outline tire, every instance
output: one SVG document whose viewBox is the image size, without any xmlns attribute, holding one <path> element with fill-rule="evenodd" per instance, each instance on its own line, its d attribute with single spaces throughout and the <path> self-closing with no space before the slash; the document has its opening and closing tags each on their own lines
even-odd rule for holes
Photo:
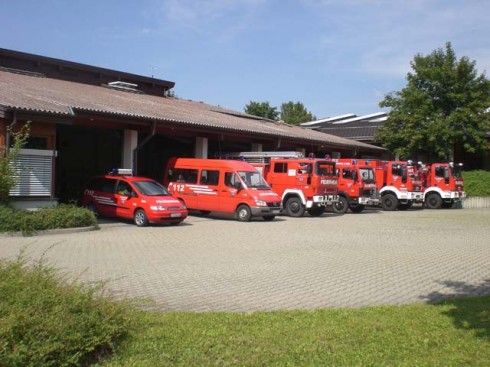
<svg viewBox="0 0 490 367">
<path fill-rule="evenodd" d="M 137 209 L 134 214 L 134 223 L 139 227 L 143 227 L 147 225 L 148 225 L 149 222 L 146 214 L 144 210 L 142 209 Z"/>
<path fill-rule="evenodd" d="M 398 200 L 395 195 L 391 194 L 385 194 L 381 199 L 381 205 L 383 210 L 388 211 L 393 211 L 397 209 L 398 205 Z"/>
<path fill-rule="evenodd" d="M 340 196 L 339 199 L 339 201 L 333 204 L 332 207 L 333 212 L 337 214 L 342 214 L 346 213 L 349 207 L 348 202 L 346 198 L 342 196 Z"/>
<path fill-rule="evenodd" d="M 273 221 L 275 217 L 274 215 L 270 215 L 268 216 L 263 216 L 263 219 L 266 221 Z"/>
<path fill-rule="evenodd" d="M 99 216 L 99 213 L 98 213 L 96 205 L 92 202 L 90 202 L 89 204 L 88 202 L 87 209 L 93 213 L 96 218 Z"/>
<path fill-rule="evenodd" d="M 324 207 L 320 206 L 315 206 L 307 210 L 308 214 L 313 217 L 317 217 L 321 216 L 324 212 Z"/>
<path fill-rule="evenodd" d="M 252 216 L 250 208 L 246 205 L 239 205 L 236 211 L 236 215 L 235 215 L 237 220 L 242 222 L 246 222 L 250 221 Z"/>
<path fill-rule="evenodd" d="M 287 200 L 286 205 L 286 211 L 289 216 L 294 217 L 300 217 L 304 215 L 306 209 L 299 198 L 297 197 L 292 197 Z"/>
<path fill-rule="evenodd" d="M 354 213 L 360 213 L 365 209 L 365 205 L 359 204 L 355 206 L 350 206 L 350 210 Z"/>
<path fill-rule="evenodd" d="M 449 202 L 443 202 L 441 207 L 445 209 L 448 209 L 453 208 L 454 204 L 454 201 L 452 200 Z"/>
<path fill-rule="evenodd" d="M 426 204 L 427 208 L 432 209 L 440 209 L 442 205 L 442 199 L 437 193 L 433 193 L 429 195 L 426 200 Z"/>
</svg>

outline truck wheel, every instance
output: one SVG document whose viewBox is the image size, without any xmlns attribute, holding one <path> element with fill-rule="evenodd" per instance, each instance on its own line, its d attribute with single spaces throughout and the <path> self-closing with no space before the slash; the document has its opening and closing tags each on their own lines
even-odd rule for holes
<svg viewBox="0 0 490 367">
<path fill-rule="evenodd" d="M 381 202 L 382 209 L 386 211 L 393 211 L 397 209 L 398 205 L 398 199 L 392 194 L 387 194 L 382 197 Z"/>
<path fill-rule="evenodd" d="M 296 197 L 292 197 L 287 200 L 286 205 L 287 213 L 289 216 L 296 217 L 302 217 L 305 211 L 305 207 L 302 203 L 300 199 Z"/>
<path fill-rule="evenodd" d="M 333 212 L 337 214 L 345 214 L 349 207 L 348 202 L 346 198 L 342 196 L 340 196 L 338 202 L 333 203 L 332 208 Z"/>
<path fill-rule="evenodd" d="M 134 223 L 139 227 L 143 227 L 147 225 L 148 223 L 148 219 L 144 210 L 142 209 L 137 209 L 134 214 Z"/>
<path fill-rule="evenodd" d="M 307 210 L 308 214 L 313 217 L 318 217 L 322 215 L 324 211 L 324 207 L 320 206 L 315 206 Z"/>
<path fill-rule="evenodd" d="M 354 206 L 350 206 L 351 211 L 354 213 L 360 213 L 365 209 L 365 205 L 357 204 L 359 205 Z"/>
<path fill-rule="evenodd" d="M 242 222 L 246 222 L 250 221 L 252 215 L 251 212 L 250 208 L 246 205 L 241 205 L 237 208 L 236 213 L 236 218 L 237 220 Z"/>
<path fill-rule="evenodd" d="M 434 193 L 431 193 L 426 200 L 426 204 L 427 208 L 432 209 L 440 209 L 442 205 L 442 199 L 438 194 Z"/>
</svg>

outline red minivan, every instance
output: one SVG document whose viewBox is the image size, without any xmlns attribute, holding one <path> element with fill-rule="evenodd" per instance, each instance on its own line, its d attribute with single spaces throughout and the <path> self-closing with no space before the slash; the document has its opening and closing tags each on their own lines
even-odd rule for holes
<svg viewBox="0 0 490 367">
<path fill-rule="evenodd" d="M 130 169 L 116 169 L 105 175 L 93 177 L 89 182 L 83 194 L 83 205 L 101 216 L 116 217 L 127 219 L 132 219 L 137 226 L 145 226 L 149 223 L 168 223 L 176 225 L 182 222 L 187 217 L 188 212 L 184 203 L 173 196 L 167 189 L 157 182 L 149 178 L 133 176 Z"/>
</svg>

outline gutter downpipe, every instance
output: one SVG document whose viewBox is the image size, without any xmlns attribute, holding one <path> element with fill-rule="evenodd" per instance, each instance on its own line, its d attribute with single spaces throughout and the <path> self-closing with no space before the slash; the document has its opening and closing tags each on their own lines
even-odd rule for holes
<svg viewBox="0 0 490 367">
<path fill-rule="evenodd" d="M 133 151 L 133 169 L 134 175 L 138 175 L 138 162 L 137 160 L 138 156 L 138 152 L 151 138 L 155 136 L 156 126 L 156 121 L 152 121 L 151 129 L 151 133 L 141 141 Z"/>
</svg>

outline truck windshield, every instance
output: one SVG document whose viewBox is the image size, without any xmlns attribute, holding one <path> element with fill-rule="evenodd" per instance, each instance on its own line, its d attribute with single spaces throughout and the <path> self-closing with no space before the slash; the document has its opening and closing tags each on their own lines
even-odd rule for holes
<svg viewBox="0 0 490 367">
<path fill-rule="evenodd" d="M 148 181 L 144 180 L 146 181 L 134 181 L 132 182 L 137 189 L 142 195 L 151 196 L 169 196 L 171 195 L 166 188 L 161 185 L 155 181 Z"/>
<path fill-rule="evenodd" d="M 462 178 L 462 166 L 460 165 L 454 165 L 456 166 L 451 167 L 451 173 L 454 178 Z"/>
<path fill-rule="evenodd" d="M 318 161 L 319 162 L 316 162 L 314 167 L 315 171 L 315 174 L 319 176 L 334 176 L 336 175 L 335 168 L 335 163 L 326 161 Z"/>
<path fill-rule="evenodd" d="M 248 188 L 265 189 L 270 189 L 270 187 L 259 172 L 257 171 L 239 171 L 238 173 L 241 178 Z"/>
<path fill-rule="evenodd" d="M 359 168 L 360 176 L 362 179 L 362 181 L 374 181 L 375 177 L 374 176 L 374 172 L 372 168 Z"/>
</svg>

